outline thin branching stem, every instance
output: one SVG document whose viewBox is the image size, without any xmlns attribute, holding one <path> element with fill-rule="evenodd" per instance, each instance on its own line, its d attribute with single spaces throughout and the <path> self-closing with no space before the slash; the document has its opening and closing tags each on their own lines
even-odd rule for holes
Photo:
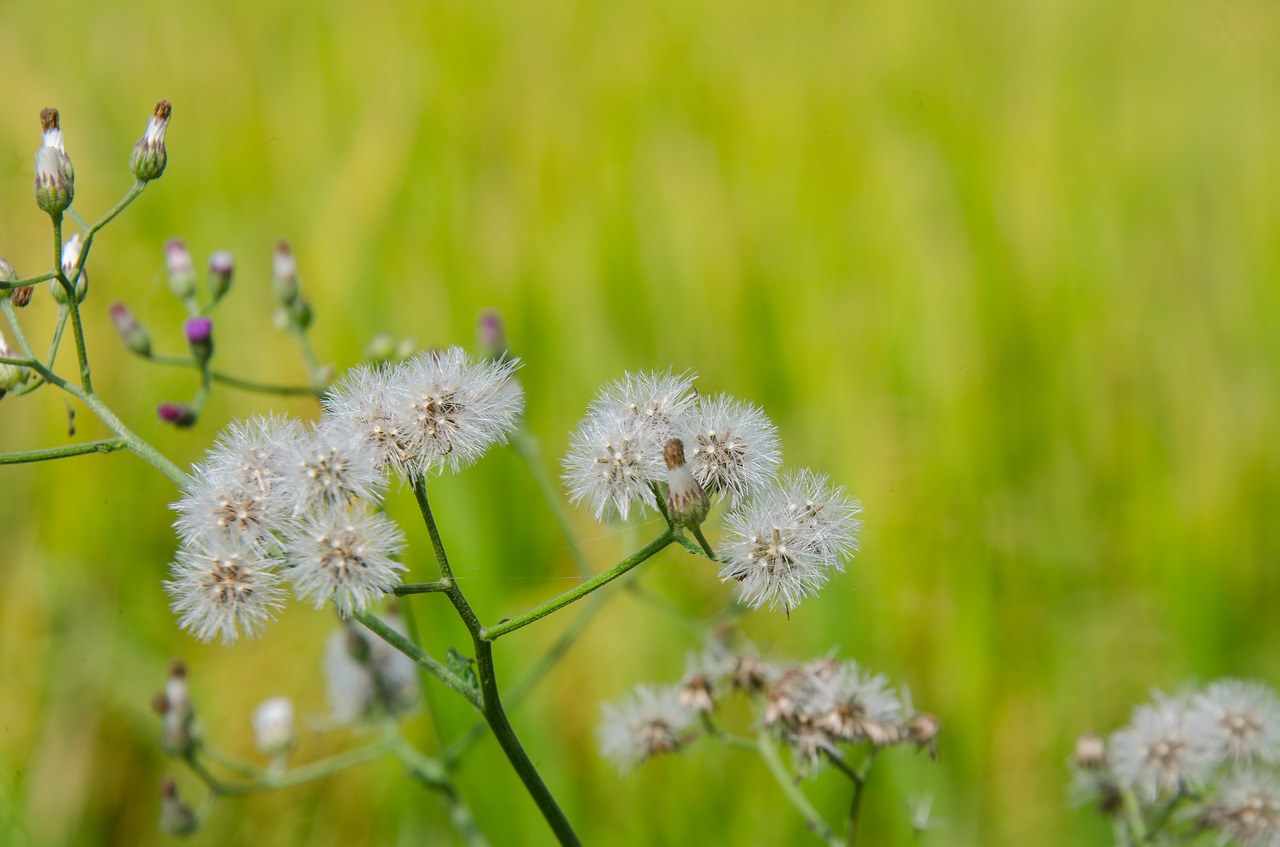
<svg viewBox="0 0 1280 847">
<path fill-rule="evenodd" d="M 794 777 L 783 762 L 777 748 L 767 730 L 761 730 L 758 735 L 756 748 L 783 794 L 804 819 L 810 830 L 830 847 L 844 847 L 843 843 L 800 789 Z"/>
<path fill-rule="evenodd" d="M 118 437 L 52 448 L 47 448 L 11 453 L 0 453 L 0 465 L 30 463 L 95 454 L 105 454 L 121 450 L 128 449 L 126 442 Z"/>
</svg>

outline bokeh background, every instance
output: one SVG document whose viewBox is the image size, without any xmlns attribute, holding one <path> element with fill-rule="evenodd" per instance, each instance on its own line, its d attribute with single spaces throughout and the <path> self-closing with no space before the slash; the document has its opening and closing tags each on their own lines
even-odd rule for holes
<svg viewBox="0 0 1280 847">
<path fill-rule="evenodd" d="M 270 324 L 270 249 L 278 237 L 294 242 L 321 359 L 345 368 L 379 331 L 429 344 L 473 343 L 480 309 L 504 313 L 548 470 L 596 387 L 630 368 L 696 369 L 703 392 L 727 391 L 763 405 L 780 427 L 787 465 L 823 468 L 865 503 L 865 544 L 847 574 L 791 615 L 749 614 L 742 627 L 766 652 L 797 659 L 836 649 L 903 684 L 946 724 L 938 764 L 902 750 L 885 757 L 868 792 L 865 844 L 909 844 L 907 794 L 929 794 L 943 826 L 922 844 L 1107 844 L 1107 824 L 1069 801 L 1066 762 L 1077 733 L 1117 728 L 1150 690 L 1232 675 L 1280 683 L 1280 389 L 1280 49 L 1280 7 L 1268 0 L 873 2 L 356 3 L 338 2 L 53 2 L 0 4 L 0 252 L 28 275 L 49 266 L 48 226 L 30 198 L 40 108 L 58 106 L 78 176 L 76 207 L 92 219 L 126 190 L 128 154 L 158 97 L 174 101 L 169 170 L 95 246 L 86 314 L 98 388 L 124 418 L 181 464 L 196 460 L 226 421 L 270 409 L 314 417 L 316 405 L 220 390 L 195 429 L 178 433 L 154 421 L 156 403 L 190 397 L 193 377 L 129 358 L 105 318 L 111 300 L 128 301 L 165 351 L 181 352 L 181 311 L 163 283 L 163 240 L 183 236 L 198 259 L 229 248 L 240 270 L 216 328 L 220 366 L 282 383 L 303 379 L 296 348 Z M 171 772 L 194 801 L 200 785 L 161 756 L 149 704 L 174 656 L 184 657 L 207 732 L 249 756 L 248 714 L 267 695 L 291 695 L 308 722 L 326 712 L 319 658 L 331 615 L 294 607 L 259 641 L 205 648 L 178 631 L 159 584 L 172 554 L 171 484 L 133 456 L 119 455 L 0 469 L 0 842 L 21 845 L 159 844 L 157 782 Z M 593 844 L 805 844 L 813 842 L 756 759 L 704 743 L 622 778 L 595 753 L 599 705 L 643 681 L 675 680 L 701 635 L 633 594 L 619 590 L 565 659 L 512 717 L 585 842 Z M 465 587 L 488 620 L 526 608 L 573 584 L 569 550 L 520 460 L 500 450 L 466 473 L 434 483 L 437 511 Z M 451 844 L 439 805 L 386 761 L 296 789 L 219 805 L 193 844 Z M 494 844 L 548 844 L 549 834 L 490 739 L 461 768 L 461 786 Z M 728 596 L 704 562 L 670 551 L 645 567 L 639 583 L 695 619 L 714 616 Z M 0 450 L 68 443 L 65 401 L 47 391 L 0 403 Z M 577 512 L 574 526 L 599 570 L 657 531 L 653 524 L 599 526 Z M 498 662 L 508 681 L 569 623 L 564 615 L 499 642 Z M 437 652 L 465 641 L 438 597 L 415 601 L 427 641 Z M 848 795 L 831 774 L 806 785 L 832 820 L 843 814 Z M 358 735 L 304 733 L 301 759 L 360 742 Z M 23 316 L 32 337 L 47 340 L 52 309 L 43 291 Z M 431 578 L 425 535 L 409 523 L 414 574 Z M 440 695 L 444 732 L 464 732 L 471 718 Z M 102 427 L 80 409 L 78 438 L 102 437 Z M 420 717 L 410 733 L 430 749 L 431 729 Z"/>
</svg>

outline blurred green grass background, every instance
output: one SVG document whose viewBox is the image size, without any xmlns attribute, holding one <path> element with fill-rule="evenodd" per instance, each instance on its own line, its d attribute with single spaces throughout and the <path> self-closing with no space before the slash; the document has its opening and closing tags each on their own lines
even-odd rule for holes
<svg viewBox="0 0 1280 847">
<path fill-rule="evenodd" d="M 866 540 L 849 573 L 792 615 L 750 614 L 744 630 L 768 651 L 796 658 L 838 649 L 904 684 L 946 723 L 937 765 L 905 752 L 885 757 L 868 794 L 865 844 L 910 844 L 906 793 L 932 794 L 944 826 L 923 844 L 1107 844 L 1107 824 L 1068 803 L 1066 761 L 1077 733 L 1118 727 L 1150 689 L 1233 674 L 1279 683 L 1280 456 L 1279 6 L 1265 0 L 974 2 L 429 3 L 92 3 L 0 4 L 0 251 L 25 275 L 49 266 L 48 228 L 29 195 L 40 108 L 58 106 L 78 176 L 76 207 L 92 219 L 127 188 L 126 158 L 158 97 L 174 101 L 169 171 L 96 245 L 86 315 L 99 390 L 129 423 L 181 463 L 197 460 L 223 422 L 270 408 L 314 416 L 315 405 L 220 391 L 195 430 L 175 433 L 153 422 L 156 403 L 189 397 L 192 377 L 130 360 L 105 320 L 108 302 L 125 299 L 149 326 L 159 348 L 179 352 L 181 314 L 163 283 L 162 241 L 182 235 L 201 263 L 216 248 L 236 253 L 239 280 L 216 328 L 222 367 L 282 383 L 302 379 L 299 359 L 268 319 L 269 251 L 279 236 L 294 242 L 323 360 L 347 366 L 380 330 L 434 344 L 471 343 L 477 312 L 495 306 L 505 315 L 550 469 L 596 386 L 630 368 L 695 368 L 703 392 L 727 391 L 762 404 L 780 427 L 788 465 L 824 468 L 865 502 Z M 203 648 L 178 631 L 159 585 L 173 550 L 169 483 L 135 458 L 114 456 L 3 469 L 0 615 L 0 842 L 23 845 L 167 843 L 155 826 L 163 761 L 148 705 L 173 655 L 186 658 L 206 730 L 248 755 L 248 713 L 261 698 L 287 693 L 308 717 L 325 711 L 319 659 L 330 616 L 292 608 L 262 641 Z M 587 844 L 803 844 L 812 843 L 757 761 L 705 744 L 622 779 L 594 752 L 599 705 L 642 681 L 677 679 L 698 636 L 622 591 L 512 720 Z M 523 609 L 572 584 L 568 552 L 519 460 L 502 450 L 469 472 L 434 484 L 440 519 L 465 586 L 488 621 Z M 192 844 L 437 844 L 452 840 L 436 802 L 385 762 L 300 788 L 220 806 Z M 465 793 L 494 844 L 547 844 L 549 835 L 491 740 L 482 743 L 459 775 Z M 699 561 L 669 551 L 645 569 L 642 584 L 696 616 L 713 615 L 727 591 Z M 0 403 L 0 450 L 67 443 L 64 400 L 47 391 Z M 600 569 L 654 530 L 599 526 L 577 513 L 575 525 Z M 507 680 L 569 621 L 565 615 L 501 642 L 497 659 Z M 435 651 L 465 640 L 436 597 L 415 603 Z M 809 786 L 831 819 L 844 813 L 844 789 L 830 776 Z M 53 312 L 43 291 L 23 319 L 42 344 Z M 414 574 L 430 578 L 424 534 L 409 522 Z M 356 740 L 306 735 L 302 759 Z M 443 726 L 460 733 L 470 719 L 441 696 Z M 82 409 L 79 438 L 105 434 Z"/>
</svg>

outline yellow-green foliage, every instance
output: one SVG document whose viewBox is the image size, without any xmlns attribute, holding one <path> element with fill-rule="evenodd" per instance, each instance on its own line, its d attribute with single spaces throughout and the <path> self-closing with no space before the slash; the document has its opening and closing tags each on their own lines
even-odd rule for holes
<svg viewBox="0 0 1280 847">
<path fill-rule="evenodd" d="M 0 251 L 25 275 L 50 266 L 47 224 L 30 196 L 40 108 L 58 106 L 77 177 L 76 208 L 92 218 L 127 189 L 129 154 L 158 97 L 174 102 L 167 172 L 95 247 L 86 327 L 100 391 L 144 435 L 184 464 L 198 457 L 224 421 L 270 408 L 313 416 L 314 405 L 220 390 L 194 431 L 173 432 L 153 420 L 156 403 L 190 396 L 191 374 L 149 367 L 126 354 L 105 316 L 111 300 L 128 301 L 164 352 L 181 352 L 181 312 L 162 281 L 164 238 L 185 236 L 199 263 L 220 247 L 236 253 L 239 276 L 216 325 L 219 367 L 282 383 L 302 379 L 297 353 L 268 321 L 270 248 L 283 235 L 295 244 L 321 358 L 346 366 L 383 329 L 428 345 L 471 342 L 479 309 L 504 312 L 549 467 L 597 385 L 629 368 L 696 368 L 703 392 L 727 391 L 762 405 L 780 426 L 787 465 L 821 467 L 865 502 L 866 540 L 849 573 L 791 615 L 750 614 L 745 629 L 767 649 L 795 658 L 839 649 L 902 682 L 945 723 L 938 765 L 898 751 L 886 758 L 868 792 L 865 844 L 910 844 L 905 793 L 930 793 L 949 828 L 922 842 L 951 845 L 1105 843 L 1107 824 L 1068 803 L 1066 760 L 1077 732 L 1120 725 L 1150 687 L 1235 674 L 1280 682 L 1280 519 L 1280 218 L 1277 214 L 1280 6 L 1267 0 L 900 2 L 334 2 L 96 2 L 0 3 Z M 169 482 L 124 454 L 0 469 L 0 841 L 11 844 L 157 844 L 158 779 L 172 771 L 195 800 L 198 786 L 163 760 L 147 705 L 173 655 L 185 657 L 205 727 L 248 756 L 250 709 L 272 694 L 295 697 L 304 717 L 324 711 L 319 657 L 330 615 L 293 607 L 262 641 L 203 648 L 178 631 L 159 584 L 173 550 Z M 587 844 L 813 844 L 756 759 L 705 744 L 621 779 L 594 752 L 599 705 L 642 681 L 676 679 L 696 636 L 656 608 L 621 591 L 513 720 Z M 461 580 L 487 621 L 522 610 L 571 585 L 568 553 L 519 460 L 502 450 L 463 475 L 433 483 L 434 503 Z M 438 804 L 386 761 L 304 788 L 222 805 L 192 844 L 450 844 Z M 459 779 L 494 844 L 547 844 L 550 836 L 491 740 L 466 762 Z M 640 583 L 693 615 L 712 615 L 728 595 L 705 562 L 670 550 L 645 568 Z M 52 391 L 0 401 L 0 451 L 67 443 L 67 408 Z M 656 530 L 601 528 L 579 513 L 574 522 L 600 569 Z M 541 622 L 497 645 L 503 680 L 568 623 L 570 614 Z M 440 596 L 414 601 L 435 652 L 466 642 Z M 23 319 L 43 346 L 54 307 L 41 289 Z M 831 819 L 844 812 L 844 788 L 825 778 L 809 786 Z M 414 575 L 432 579 L 425 535 L 409 521 Z M 438 688 L 446 731 L 460 733 L 472 720 Z M 346 742 L 308 735 L 298 754 L 315 757 Z M 77 438 L 106 435 L 82 408 Z"/>
</svg>

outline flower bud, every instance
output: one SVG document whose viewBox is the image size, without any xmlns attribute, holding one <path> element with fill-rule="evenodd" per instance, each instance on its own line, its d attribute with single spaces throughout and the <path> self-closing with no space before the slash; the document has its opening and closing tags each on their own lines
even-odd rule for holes
<svg viewBox="0 0 1280 847">
<path fill-rule="evenodd" d="M 478 334 L 481 353 L 484 357 L 494 360 L 502 360 L 509 351 L 509 344 L 501 314 L 496 310 L 491 309 L 481 313 L 478 324 Z"/>
<path fill-rule="evenodd" d="M 937 717 L 926 713 L 916 713 L 908 722 L 905 727 L 907 737 L 917 745 L 917 749 L 926 750 L 931 758 L 937 759 L 937 739 L 941 729 L 941 723 Z"/>
<path fill-rule="evenodd" d="M 217 251 L 209 260 L 209 271 L 207 279 L 207 286 L 213 303 L 215 303 L 221 299 L 231 287 L 234 262 L 232 255 L 226 251 Z"/>
<path fill-rule="evenodd" d="M 64 151 L 57 109 L 44 109 L 41 114 L 41 123 L 43 134 L 43 143 L 36 153 L 34 188 L 35 197 L 38 207 L 55 218 L 60 218 L 62 214 L 71 204 L 74 197 L 74 170 L 70 160 Z"/>
<path fill-rule="evenodd" d="M 156 410 L 160 420 L 180 428 L 187 428 L 193 426 L 198 418 L 197 412 L 187 404 L 175 403 L 161 403 Z"/>
<path fill-rule="evenodd" d="M 285 306 L 292 304 L 298 295 L 299 287 L 296 260 L 287 241 L 281 240 L 276 245 L 273 256 L 273 292 L 276 299 L 279 303 Z"/>
<path fill-rule="evenodd" d="M 123 302 L 115 302 L 110 305 L 109 310 L 110 317 L 118 333 L 128 348 L 134 353 L 144 357 L 149 357 L 151 352 L 151 341 L 149 335 L 141 325 L 128 307 Z"/>
<path fill-rule="evenodd" d="M 309 301 L 299 295 L 288 307 L 289 319 L 290 324 L 297 329 L 302 330 L 308 329 L 312 323 L 313 315 Z"/>
<path fill-rule="evenodd" d="M 260 751 L 271 757 L 279 757 L 292 748 L 295 742 L 294 710 L 291 701 L 286 697 L 276 697 L 267 700 L 260 704 L 253 714 L 252 721 L 255 743 Z"/>
<path fill-rule="evenodd" d="M 32 294 L 32 286 L 28 285 L 11 289 L 7 288 L 0 291 L 0 300 L 11 297 L 14 305 L 20 308 L 26 306 L 30 301 Z M 0 283 L 12 283 L 18 280 L 19 276 L 8 261 L 0 256 Z"/>
<path fill-rule="evenodd" d="M 677 438 L 669 439 L 664 448 L 664 459 L 668 468 L 668 481 L 667 504 L 669 517 L 675 525 L 692 529 L 700 526 L 707 516 L 710 506 L 709 500 L 702 486 L 697 482 L 685 461 L 683 442 Z"/>
<path fill-rule="evenodd" d="M 14 390 L 27 382 L 31 375 L 30 369 L 22 366 L 5 363 L 0 363 L 0 398 L 10 391 Z M 0 333 L 0 356 L 9 357 L 15 357 L 14 352 L 9 348 L 4 336 Z"/>
<path fill-rule="evenodd" d="M 130 159 L 130 168 L 137 180 L 144 183 L 159 178 L 163 173 L 167 164 L 167 154 L 164 141 L 171 113 L 171 104 L 165 100 L 159 100 L 143 136 L 134 146 Z"/>
<path fill-rule="evenodd" d="M 199 823 L 194 811 L 182 801 L 178 794 L 176 785 L 172 779 L 166 778 L 161 784 L 162 800 L 160 818 L 160 827 L 168 834 L 179 837 L 189 835 L 197 830 Z"/>
<path fill-rule="evenodd" d="M 1084 769 L 1099 769 L 1105 766 L 1107 761 L 1105 741 L 1098 735 L 1090 733 L 1080 736 L 1077 740 L 1073 763 L 1076 767 Z"/>
<path fill-rule="evenodd" d="M 33 294 L 33 286 L 27 285 L 12 290 L 12 301 L 14 306 L 18 308 L 25 308 L 31 301 Z"/>
<path fill-rule="evenodd" d="M 195 747 L 194 726 L 194 713 L 188 694 L 185 665 L 179 661 L 175 661 L 167 680 L 164 693 L 158 694 L 153 701 L 153 708 L 161 717 L 161 746 L 168 754 L 176 756 L 186 756 Z"/>
<path fill-rule="evenodd" d="M 87 295 L 88 283 L 87 273 L 81 268 L 78 278 L 74 276 L 81 257 L 82 243 L 80 234 L 76 233 L 65 241 L 62 248 L 61 263 L 61 269 L 63 274 L 68 280 L 72 280 L 77 304 L 82 303 Z M 58 279 L 49 279 L 49 288 L 56 302 L 66 305 L 69 298 L 66 290 Z"/>
<path fill-rule="evenodd" d="M 195 317 L 187 320 L 184 325 L 184 332 L 193 355 L 197 363 L 203 366 L 211 357 L 213 352 L 212 331 L 212 319 L 208 317 Z"/>
<path fill-rule="evenodd" d="M 183 300 L 188 300 L 194 296 L 197 284 L 197 279 L 191 255 L 183 240 L 176 238 L 170 238 L 165 245 L 165 254 L 169 285 L 174 295 Z"/>
</svg>

